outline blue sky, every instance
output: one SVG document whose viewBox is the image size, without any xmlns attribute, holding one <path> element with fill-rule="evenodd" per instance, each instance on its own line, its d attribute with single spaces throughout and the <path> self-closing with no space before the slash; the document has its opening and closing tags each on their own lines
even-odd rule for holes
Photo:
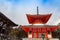
<svg viewBox="0 0 60 40">
<path fill-rule="evenodd" d="M 42 14 L 47 14 L 52 13 L 52 15 L 50 19 L 47 24 L 56 25 L 59 23 L 60 23 L 60 0 L 0 0 L 0 12 L 2 12 L 4 14 L 10 19 L 17 24 L 21 25 L 26 24 L 28 24 L 27 17 L 26 19 L 26 14 L 36 14 L 36 8 L 38 5 L 39 9 L 39 13 Z"/>
</svg>

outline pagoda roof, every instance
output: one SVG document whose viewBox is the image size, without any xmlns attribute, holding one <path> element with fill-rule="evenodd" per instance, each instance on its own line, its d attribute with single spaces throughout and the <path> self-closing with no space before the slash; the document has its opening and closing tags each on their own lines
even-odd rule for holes
<svg viewBox="0 0 60 40">
<path fill-rule="evenodd" d="M 43 14 L 36 15 L 26 14 L 29 24 L 43 24 L 47 23 L 52 14 L 45 14 L 41 15 Z"/>
<path fill-rule="evenodd" d="M 56 30 L 58 27 L 57 25 L 26 25 L 21 27 L 24 31 L 29 32 L 30 30 L 33 31 L 34 30 L 35 31 L 35 30 L 41 30 L 39 32 L 42 32 L 42 30 L 46 30 L 46 33 L 47 31 L 53 31 Z M 45 32 L 45 31 L 44 32 Z"/>
</svg>

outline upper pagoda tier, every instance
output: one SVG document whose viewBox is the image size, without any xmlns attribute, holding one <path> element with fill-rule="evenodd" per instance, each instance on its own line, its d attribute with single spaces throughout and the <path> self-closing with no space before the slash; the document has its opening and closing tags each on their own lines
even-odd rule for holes
<svg viewBox="0 0 60 40">
<path fill-rule="evenodd" d="M 46 24 L 50 18 L 52 14 L 45 14 L 41 15 L 43 14 L 39 15 L 41 14 L 36 15 L 26 14 L 29 24 Z"/>
</svg>

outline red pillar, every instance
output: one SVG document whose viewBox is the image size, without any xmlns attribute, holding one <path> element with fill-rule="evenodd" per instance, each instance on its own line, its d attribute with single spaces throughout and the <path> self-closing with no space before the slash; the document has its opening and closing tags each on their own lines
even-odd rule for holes
<svg viewBox="0 0 60 40">
<path fill-rule="evenodd" d="M 32 32 L 32 38 L 34 38 L 34 32 Z"/>
<path fill-rule="evenodd" d="M 36 38 L 38 38 L 38 31 L 36 34 Z"/>
<path fill-rule="evenodd" d="M 48 38 L 48 32 L 46 32 L 46 38 Z"/>
</svg>

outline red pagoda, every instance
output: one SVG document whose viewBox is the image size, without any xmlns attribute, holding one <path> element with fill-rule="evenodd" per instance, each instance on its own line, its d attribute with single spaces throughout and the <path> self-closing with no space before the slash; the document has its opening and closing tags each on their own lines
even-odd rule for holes
<svg viewBox="0 0 60 40">
<path fill-rule="evenodd" d="M 52 32 L 55 30 L 57 30 L 58 26 L 54 25 L 46 25 L 46 24 L 50 18 L 52 14 L 44 14 L 42 15 L 38 14 L 38 6 L 37 9 L 37 15 L 26 14 L 29 24 L 33 24 L 31 25 L 26 25 L 22 26 L 22 28 L 27 34 L 29 39 L 30 38 L 42 38 L 43 37 L 48 38 L 52 38 Z M 35 24 L 44 24 L 42 25 L 33 25 Z"/>
</svg>

